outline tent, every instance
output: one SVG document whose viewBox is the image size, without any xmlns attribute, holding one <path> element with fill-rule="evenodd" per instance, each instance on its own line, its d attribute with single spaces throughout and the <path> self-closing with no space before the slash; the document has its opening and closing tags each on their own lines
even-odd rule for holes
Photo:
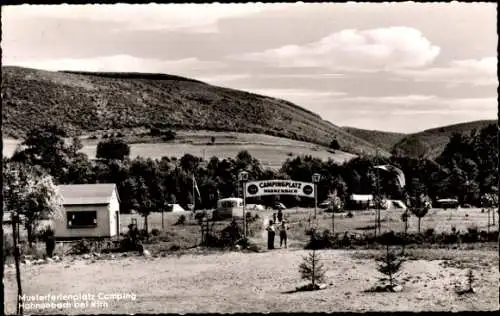
<svg viewBox="0 0 500 316">
<path fill-rule="evenodd" d="M 186 210 L 185 210 L 178 204 L 169 204 L 168 207 L 169 207 L 169 211 L 172 212 L 186 212 Z"/>
<path fill-rule="evenodd" d="M 406 210 L 407 208 L 407 206 L 400 200 L 388 200 L 388 208 L 391 209 L 399 209 Z"/>
</svg>

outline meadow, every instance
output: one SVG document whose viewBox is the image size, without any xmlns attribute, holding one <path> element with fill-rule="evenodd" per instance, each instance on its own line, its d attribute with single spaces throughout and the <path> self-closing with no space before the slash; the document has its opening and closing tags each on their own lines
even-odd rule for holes
<svg viewBox="0 0 500 316">
<path fill-rule="evenodd" d="M 139 156 L 159 159 L 164 156 L 179 158 L 188 153 L 209 160 L 213 155 L 221 159 L 228 158 L 235 158 L 240 151 L 246 150 L 254 157 L 260 161 L 263 167 L 279 169 L 286 159 L 301 155 L 311 155 L 326 161 L 329 157 L 340 164 L 356 156 L 339 150 L 334 153 L 324 146 L 267 135 L 224 132 L 198 131 L 179 131 L 176 142 L 154 142 L 144 137 L 143 141 L 135 139 L 130 145 L 130 158 Z M 82 138 L 83 152 L 90 158 L 95 158 L 97 145 L 100 140 Z M 3 155 L 7 157 L 11 157 L 21 140 L 10 139 L 3 139 L 4 144 Z M 211 144 L 211 136 L 215 137 L 215 144 Z"/>
<path fill-rule="evenodd" d="M 488 214 L 477 208 L 446 210 L 434 208 L 421 220 L 421 233 L 429 229 L 434 229 L 435 233 L 451 232 L 453 226 L 457 231 L 466 232 L 469 227 L 476 227 L 487 232 Z M 352 211 L 353 217 L 349 218 L 345 212 L 335 214 L 335 233 L 373 233 L 374 229 L 369 227 L 375 226 L 375 210 Z M 284 211 L 284 216 L 290 222 L 289 238 L 298 247 L 303 247 L 310 238 L 305 232 L 309 225 L 309 219 L 313 217 L 314 209 L 310 208 L 291 208 Z M 404 232 L 404 223 L 401 219 L 403 210 L 381 210 L 381 233 L 391 231 Z M 319 230 L 332 230 L 332 213 L 327 213 L 317 208 L 317 221 Z M 121 214 L 121 221 L 122 232 L 126 233 L 128 225 L 134 217 L 140 229 L 144 227 L 144 218 L 138 214 Z M 182 213 L 164 213 L 164 226 L 167 230 L 176 231 L 184 228 L 173 225 Z M 148 217 L 148 229 L 162 229 L 161 213 L 155 212 Z M 253 214 L 258 213 L 261 220 L 263 231 L 268 222 L 272 217 L 273 211 L 252 211 Z M 414 216 L 409 216 L 408 233 L 414 233 L 418 231 L 418 219 Z M 186 214 L 188 227 L 192 226 L 199 237 L 199 227 L 195 225 L 195 221 Z M 498 214 L 495 215 L 495 225 L 492 225 L 493 213 L 490 213 L 490 231 L 498 230 Z M 265 233 L 257 236 L 258 242 L 264 244 Z"/>
</svg>

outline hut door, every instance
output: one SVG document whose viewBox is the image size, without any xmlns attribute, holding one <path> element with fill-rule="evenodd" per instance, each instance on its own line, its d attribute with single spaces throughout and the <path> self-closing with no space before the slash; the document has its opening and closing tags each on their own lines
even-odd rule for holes
<svg viewBox="0 0 500 316">
<path fill-rule="evenodd" d="M 116 224 L 116 235 L 119 236 L 121 232 L 120 229 L 120 222 L 119 211 L 117 211 L 115 212 L 116 222 L 115 220 Z"/>
</svg>

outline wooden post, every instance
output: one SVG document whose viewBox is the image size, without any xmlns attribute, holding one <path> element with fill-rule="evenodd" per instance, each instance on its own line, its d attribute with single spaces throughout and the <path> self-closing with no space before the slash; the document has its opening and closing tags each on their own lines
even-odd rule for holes
<svg viewBox="0 0 500 316">
<path fill-rule="evenodd" d="M 488 221 L 487 222 L 487 231 L 489 235 L 490 229 L 490 208 L 487 208 Z"/>
<path fill-rule="evenodd" d="M 19 215 L 12 213 L 12 225 L 14 245 L 14 254 L 16 270 L 16 277 L 18 289 L 17 306 L 16 310 L 18 315 L 23 315 L 23 297 L 21 277 L 20 266 L 20 257 L 19 234 L 19 224 L 18 226 L 19 219 Z"/>
<path fill-rule="evenodd" d="M 161 211 L 162 223 L 162 231 L 164 231 L 164 206 Z"/>
</svg>

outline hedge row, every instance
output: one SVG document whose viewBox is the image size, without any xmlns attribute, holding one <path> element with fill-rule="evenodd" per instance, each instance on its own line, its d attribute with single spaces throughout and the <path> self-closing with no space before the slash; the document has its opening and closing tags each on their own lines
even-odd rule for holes
<svg viewBox="0 0 500 316">
<path fill-rule="evenodd" d="M 405 235 L 403 232 L 396 233 L 392 231 L 376 236 L 373 234 L 350 234 L 346 233 L 343 235 L 337 234 L 333 235 L 328 229 L 321 232 L 313 229 L 306 233 L 311 237 L 305 249 L 338 249 L 365 246 L 380 244 L 381 245 L 413 245 L 430 244 L 447 245 L 465 243 L 490 242 L 498 242 L 498 231 L 479 231 L 476 229 L 470 229 L 466 232 L 445 232 L 438 234 L 432 230 L 428 230 L 423 233 L 409 233 Z"/>
</svg>

